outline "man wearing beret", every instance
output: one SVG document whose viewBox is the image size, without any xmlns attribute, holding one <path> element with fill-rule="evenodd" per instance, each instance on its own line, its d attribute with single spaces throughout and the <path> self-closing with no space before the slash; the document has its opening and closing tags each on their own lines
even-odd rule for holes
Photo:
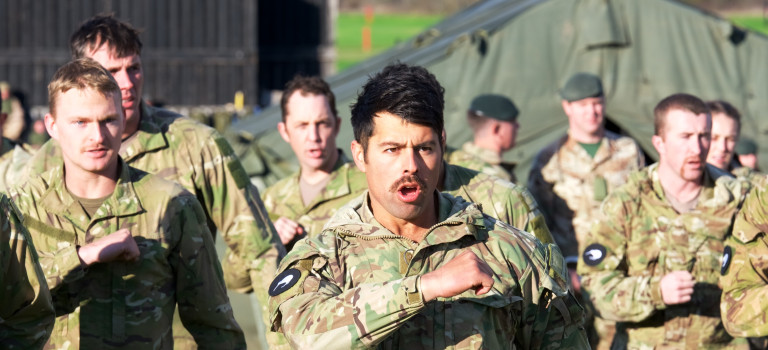
<svg viewBox="0 0 768 350">
<path fill-rule="evenodd" d="M 552 234 L 562 251 L 569 266 L 572 284 L 576 292 L 580 294 L 580 284 L 575 269 L 579 251 L 603 200 L 612 190 L 625 183 L 630 173 L 644 166 L 644 155 L 634 140 L 605 130 L 604 113 L 605 103 L 601 80 L 596 76 L 588 73 L 578 73 L 571 77 L 560 91 L 563 109 L 567 117 L 569 128 L 567 133 L 540 151 L 534 161 L 529 177 L 528 187 L 539 204 Z M 598 348 L 607 348 L 610 344 L 614 330 L 612 324 L 596 318 L 595 325 L 600 341 Z"/>
<path fill-rule="evenodd" d="M 741 138 L 736 145 L 735 152 L 737 156 L 739 163 L 744 167 L 749 168 L 755 171 L 760 171 L 758 164 L 758 158 L 757 154 L 758 148 L 756 143 L 752 139 L 746 138 Z"/>
<path fill-rule="evenodd" d="M 510 99 L 504 96 L 495 94 L 484 94 L 473 99 L 467 114 L 467 120 L 474 133 L 474 141 L 465 143 L 460 150 L 449 150 L 446 159 L 448 163 L 471 169 L 509 181 L 516 182 L 512 170 L 515 164 L 503 163 L 502 154 L 514 147 L 519 124 L 517 123 L 518 109 Z"/>
</svg>

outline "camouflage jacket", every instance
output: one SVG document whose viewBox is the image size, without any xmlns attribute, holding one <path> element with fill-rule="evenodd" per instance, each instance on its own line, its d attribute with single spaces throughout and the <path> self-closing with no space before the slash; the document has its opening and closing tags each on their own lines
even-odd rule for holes
<svg viewBox="0 0 768 350">
<path fill-rule="evenodd" d="M 752 182 L 759 178 L 763 177 L 764 175 L 757 171 L 751 168 L 744 166 L 738 166 L 730 169 L 730 173 L 734 176 L 738 178 L 742 178 L 748 181 Z"/>
<path fill-rule="evenodd" d="M 768 302 L 766 295 L 768 276 L 768 223 L 768 188 L 763 175 L 761 184 L 753 183 L 756 187 L 748 196 L 734 223 L 733 234 L 726 242 L 727 246 L 720 272 L 724 275 L 720 279 L 720 284 L 723 288 L 723 293 L 721 301 L 721 309 L 724 326 L 729 333 L 734 336 L 751 337 L 768 336 L 768 323 L 765 319 Z"/>
<path fill-rule="evenodd" d="M 497 177 L 506 181 L 517 182 L 511 170 L 515 165 L 504 163 L 501 157 L 496 153 L 490 150 L 479 147 L 470 141 L 463 144 L 462 149 L 449 149 L 445 158 L 448 163 L 475 170 L 488 175 Z"/>
<path fill-rule="evenodd" d="M 49 342 L 51 347 L 60 348 L 106 349 L 110 348 L 171 349 L 173 345 L 171 327 L 174 311 L 177 304 L 182 321 L 201 347 L 234 349 L 245 347 L 244 335 L 234 319 L 225 288 L 222 273 L 202 209 L 196 198 L 178 185 L 128 166 L 121 160 L 121 174 L 115 189 L 90 220 L 80 205 L 65 188 L 62 166 L 56 167 L 13 190 L 13 197 L 24 217 L 23 222 L 34 239 L 53 299 L 58 318 Z M 141 254 L 138 262 L 118 262 L 95 264 L 84 269 L 78 257 L 77 248 L 123 228 L 131 230 Z"/>
<path fill-rule="evenodd" d="M 679 215 L 668 201 L 658 177 L 657 163 L 632 174 L 627 184 L 610 194 L 603 203 L 600 218 L 585 241 L 584 253 L 580 256 L 578 271 L 582 278 L 582 288 L 588 292 L 591 300 L 603 318 L 618 321 L 616 339 L 625 339 L 631 349 L 648 348 L 668 346 L 681 349 L 694 349 L 729 346 L 744 347 L 744 339 L 734 339 L 724 331 L 720 315 L 719 302 L 721 294 L 718 279 L 725 239 L 731 232 L 733 219 L 750 187 L 748 182 L 735 179 L 727 173 L 712 166 L 707 166 L 703 185 L 695 209 Z M 691 302 L 677 305 L 667 305 L 663 302 L 659 282 L 668 273 L 681 270 L 690 271 L 696 282 Z"/>
<path fill-rule="evenodd" d="M 270 308 L 273 329 L 284 332 L 294 348 L 332 349 L 378 348 L 383 349 L 454 349 L 487 348 L 549 349 L 589 348 L 582 328 L 583 310 L 567 290 L 563 261 L 550 254 L 553 245 L 543 245 L 531 235 L 484 215 L 475 206 L 447 194 L 439 195 L 439 223 L 433 226 L 422 242 L 418 244 L 390 232 L 377 223 L 368 206 L 368 198 L 366 193 L 338 212 L 329 222 L 321 235 L 299 241 L 281 264 L 281 272 L 270 287 Z M 418 288 L 420 276 L 436 269 L 468 249 L 484 259 L 495 273 L 492 292 L 477 297 L 472 291 L 426 303 Z"/>
<path fill-rule="evenodd" d="M 0 210 L 3 214 L 0 218 L 0 287 L 0 347 L 7 349 L 41 349 L 50 336 L 54 321 L 54 309 L 44 274 L 39 265 L 37 252 L 29 234 L 25 227 L 21 225 L 19 213 L 8 197 L 4 194 L 0 194 Z"/>
<path fill-rule="evenodd" d="M 630 173 L 641 168 L 644 164 L 643 153 L 633 139 L 605 131 L 605 135 L 593 159 L 577 141 L 566 135 L 543 149 L 535 159 L 529 177 L 528 188 L 540 206 L 554 239 L 563 252 L 568 263 L 575 263 L 581 246 L 599 209 L 600 204 L 607 194 L 625 183 Z"/>
<path fill-rule="evenodd" d="M 544 243 L 555 243 L 551 235 L 544 218 L 530 192 L 523 187 L 501 179 L 459 166 L 444 163 L 445 167 L 445 175 L 441 191 L 456 196 L 462 196 L 465 201 L 477 203 L 481 206 L 483 212 L 488 215 L 517 228 L 531 233 Z"/>
<path fill-rule="evenodd" d="M 280 217 L 286 217 L 301 224 L 309 237 L 319 234 L 325 224 L 335 213 L 338 209 L 355 197 L 359 196 L 367 187 L 367 182 L 365 177 L 347 157 L 339 150 L 340 155 L 331 173 L 330 178 L 324 188 L 309 205 L 304 205 L 300 191 L 299 178 L 301 173 L 297 172 L 267 188 L 262 195 L 262 199 L 272 221 L 276 220 Z"/>
<path fill-rule="evenodd" d="M 248 262 L 247 266 L 254 276 L 263 276 L 264 280 L 253 280 L 261 302 L 266 304 L 266 288 L 275 272 L 279 260 L 285 252 L 261 202 L 258 191 L 250 182 L 228 142 L 215 130 L 175 113 L 142 104 L 142 115 L 139 130 L 121 145 L 120 156 L 132 167 L 151 173 L 178 184 L 197 196 L 204 209 L 209 230 L 213 235 L 218 230 L 231 250 L 243 261 Z M 35 175 L 62 164 L 60 148 L 55 140 L 49 140 L 31 160 L 30 171 Z"/>
<path fill-rule="evenodd" d="M 3 137 L 2 142 L 2 153 L 0 153 L 0 192 L 8 193 L 9 188 L 18 184 L 26 177 L 25 168 L 35 151 L 27 145 L 15 143 Z"/>
</svg>

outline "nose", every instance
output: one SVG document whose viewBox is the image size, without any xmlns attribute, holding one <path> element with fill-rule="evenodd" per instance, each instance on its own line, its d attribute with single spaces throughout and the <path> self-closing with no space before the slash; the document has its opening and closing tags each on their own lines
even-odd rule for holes
<svg viewBox="0 0 768 350">
<path fill-rule="evenodd" d="M 106 132 L 107 132 L 106 125 L 102 123 L 92 123 L 92 125 L 89 129 L 88 135 L 90 139 L 94 143 L 99 144 L 104 141 Z"/>
<path fill-rule="evenodd" d="M 118 84 L 121 90 L 128 90 L 133 89 L 134 85 L 132 80 L 126 69 L 121 69 L 113 73 L 113 77 Z"/>
<path fill-rule="evenodd" d="M 317 142 L 321 141 L 320 132 L 320 125 L 316 124 L 313 124 L 308 136 L 310 141 Z"/>
<path fill-rule="evenodd" d="M 403 170 L 403 174 L 414 174 L 418 172 L 419 164 L 421 160 L 420 155 L 416 149 L 412 148 L 407 148 L 402 152 L 403 156 L 402 162 Z"/>
</svg>

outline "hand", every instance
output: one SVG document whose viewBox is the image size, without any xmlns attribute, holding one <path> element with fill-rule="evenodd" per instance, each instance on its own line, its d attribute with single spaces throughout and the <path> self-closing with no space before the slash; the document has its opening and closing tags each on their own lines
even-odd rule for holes
<svg viewBox="0 0 768 350">
<path fill-rule="evenodd" d="M 692 275 L 687 271 L 675 271 L 663 276 L 660 282 L 660 286 L 663 302 L 667 305 L 673 305 L 685 303 L 691 300 L 694 288 L 694 280 Z"/>
<path fill-rule="evenodd" d="M 295 237 L 299 236 L 305 233 L 302 226 L 296 222 L 285 217 L 281 217 L 273 223 L 283 245 L 286 245 L 293 241 Z"/>
<path fill-rule="evenodd" d="M 476 295 L 481 295 L 490 291 L 494 283 L 492 278 L 493 272 L 486 262 L 477 257 L 472 251 L 465 251 L 447 263 L 436 270 L 428 273 L 421 277 L 421 287 L 424 300 L 428 302 L 438 297 L 452 297 L 470 289 L 474 289 Z"/>
<path fill-rule="evenodd" d="M 574 291 L 577 295 L 580 294 L 580 277 L 579 277 L 575 268 L 568 268 L 568 270 L 570 278 L 571 286 L 572 286 Z"/>
<path fill-rule="evenodd" d="M 137 261 L 140 255 L 140 252 L 136 243 L 130 232 L 126 229 L 122 229 L 115 232 L 79 248 L 78 252 L 81 262 L 87 266 L 97 263 L 104 263 L 116 261 Z"/>
</svg>

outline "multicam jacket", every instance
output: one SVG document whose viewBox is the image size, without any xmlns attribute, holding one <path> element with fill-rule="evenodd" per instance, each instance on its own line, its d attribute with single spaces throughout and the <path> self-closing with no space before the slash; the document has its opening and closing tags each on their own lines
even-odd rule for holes
<svg viewBox="0 0 768 350">
<path fill-rule="evenodd" d="M 554 245 L 543 245 L 531 235 L 484 215 L 476 206 L 446 194 L 439 194 L 439 223 L 432 227 L 420 244 L 393 234 L 377 223 L 368 205 L 366 193 L 338 212 L 319 236 L 299 241 L 282 262 L 279 274 L 270 288 L 270 308 L 273 330 L 283 331 L 295 348 L 329 349 L 352 349 L 373 347 L 383 349 L 461 349 L 480 348 L 563 349 L 588 347 L 581 323 L 583 319 L 582 309 L 567 290 L 563 261 L 550 253 Z M 418 287 L 418 277 L 440 267 L 464 251 L 472 251 L 494 270 L 494 285 L 491 292 L 478 296 L 471 291 L 425 303 Z"/>
<path fill-rule="evenodd" d="M 24 170 L 35 151 L 27 145 L 23 144 L 18 144 L 3 137 L 2 142 L 2 152 L 0 155 L 0 192 L 8 193 L 9 188 L 21 182 L 25 178 L 25 174 Z"/>
<path fill-rule="evenodd" d="M 569 263 L 575 263 L 581 246 L 599 210 L 600 204 L 607 194 L 625 183 L 630 173 L 644 166 L 643 153 L 633 139 L 605 131 L 605 134 L 593 159 L 577 141 L 566 135 L 540 151 L 534 161 L 529 177 L 528 188 L 540 206 L 552 235 Z"/>
<path fill-rule="evenodd" d="M 601 216 L 586 239 L 578 267 L 583 289 L 588 292 L 597 310 L 603 318 L 617 321 L 616 341 L 623 339 L 630 349 L 662 348 L 695 349 L 730 347 L 746 348 L 745 339 L 734 339 L 724 331 L 720 313 L 719 302 L 722 290 L 717 286 L 725 240 L 731 233 L 733 219 L 750 187 L 748 182 L 739 180 L 712 166 L 707 166 L 703 184 L 696 207 L 690 212 L 678 214 L 669 202 L 659 181 L 657 163 L 640 171 L 632 174 L 627 184 L 610 194 L 602 205 Z M 669 273 L 680 270 L 689 271 L 695 279 L 694 293 L 690 302 L 677 305 L 666 305 L 663 301 L 660 288 L 660 280 Z"/>
<path fill-rule="evenodd" d="M 74 199 L 65 187 L 62 167 L 56 167 L 12 191 L 14 199 L 24 217 L 23 222 L 33 237 L 52 296 L 58 318 L 49 343 L 52 348 L 106 349 L 110 348 L 173 349 L 171 325 L 176 304 L 182 321 L 201 347 L 218 348 L 245 348 L 243 333 L 234 319 L 225 288 L 222 273 L 202 209 L 196 198 L 178 185 L 128 166 L 121 160 L 121 173 L 115 189 L 90 220 L 78 201 Z M 138 262 L 97 263 L 83 268 L 76 248 L 124 228 L 129 229 L 141 252 Z"/>
<path fill-rule="evenodd" d="M 231 250 L 252 270 L 252 275 L 264 277 L 253 281 L 260 302 L 266 304 L 266 288 L 275 272 L 279 260 L 284 254 L 284 250 L 263 206 L 257 190 L 251 183 L 229 144 L 220 134 L 213 129 L 170 111 L 148 106 L 142 103 L 142 114 L 139 130 L 122 144 L 120 154 L 128 165 L 159 176 L 164 179 L 177 183 L 195 195 L 203 206 L 209 230 L 213 235 L 218 230 Z M 31 174 L 40 174 L 62 163 L 60 147 L 54 140 L 49 140 L 31 160 L 30 168 Z"/>
<path fill-rule="evenodd" d="M 761 337 L 768 336 L 768 323 L 765 318 L 768 307 L 768 298 L 766 298 L 768 265 L 768 238 L 766 234 L 768 230 L 768 195 L 767 178 L 763 175 L 760 182 L 752 182 L 756 187 L 748 196 L 734 223 L 733 234 L 726 242 L 727 247 L 724 254 L 721 271 L 720 285 L 724 288 L 720 306 L 724 326 L 731 335 L 745 337 Z"/>
<path fill-rule="evenodd" d="M 544 243 L 555 243 L 536 202 L 528 190 L 523 187 L 507 181 L 460 166 L 445 163 L 445 174 L 442 191 L 457 197 L 463 197 L 465 201 L 472 202 L 479 204 L 485 214 L 490 216 L 524 231 L 531 233 Z"/>
<path fill-rule="evenodd" d="M 0 347 L 7 349 L 41 349 L 50 336 L 53 327 L 55 313 L 46 281 L 38 261 L 38 255 L 29 233 L 20 221 L 20 215 L 8 197 L 4 194 L 0 194 L 0 210 L 2 214 L 0 220 Z"/>
<path fill-rule="evenodd" d="M 445 158 L 448 163 L 478 171 L 482 173 L 508 181 L 517 182 L 512 172 L 513 165 L 504 163 L 501 157 L 496 153 L 490 150 L 479 147 L 470 141 L 463 144 L 461 149 L 449 149 Z M 501 165 L 506 165 L 508 169 L 503 166 Z"/>
</svg>

